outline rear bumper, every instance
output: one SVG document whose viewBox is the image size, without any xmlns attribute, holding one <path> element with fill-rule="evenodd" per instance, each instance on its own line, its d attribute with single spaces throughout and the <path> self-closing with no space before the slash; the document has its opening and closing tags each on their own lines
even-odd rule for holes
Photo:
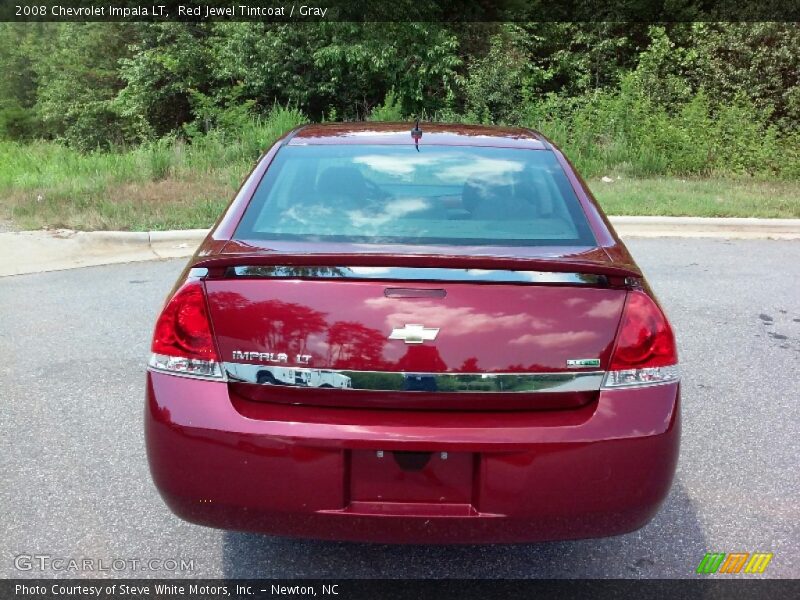
<svg viewBox="0 0 800 600">
<path fill-rule="evenodd" d="M 679 443 L 679 384 L 601 392 L 598 401 L 576 410 L 509 412 L 434 412 L 317 408 L 254 402 L 230 396 L 228 385 L 148 372 L 145 426 L 148 456 L 153 479 L 166 503 L 179 516 L 191 522 L 216 527 L 322 539 L 415 543 L 464 543 L 519 542 L 607 536 L 625 533 L 643 526 L 653 517 L 669 490 L 677 462 Z M 399 468 L 393 452 L 432 453 L 423 470 L 413 472 Z"/>
</svg>

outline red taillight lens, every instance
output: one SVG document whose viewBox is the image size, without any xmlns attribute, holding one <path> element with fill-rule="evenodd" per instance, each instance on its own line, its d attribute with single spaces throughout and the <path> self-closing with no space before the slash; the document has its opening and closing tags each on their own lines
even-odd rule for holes
<svg viewBox="0 0 800 600">
<path fill-rule="evenodd" d="M 626 303 L 615 350 L 611 361 L 610 370 L 616 370 L 649 367 L 671 366 L 677 363 L 677 352 L 673 333 L 667 320 L 658 306 L 648 295 L 640 291 L 635 291 L 630 293 Z"/>
<path fill-rule="evenodd" d="M 668 321 L 659 307 L 647 294 L 641 291 L 631 291 L 628 296 L 621 322 L 616 345 L 603 386 L 608 387 L 619 387 L 648 385 L 678 381 L 679 375 L 677 366 L 678 358 L 674 336 Z"/>
<path fill-rule="evenodd" d="M 201 282 L 190 282 L 181 287 L 164 308 L 156 324 L 151 350 L 154 354 L 206 361 L 218 361 L 206 307 L 205 296 Z"/>
</svg>

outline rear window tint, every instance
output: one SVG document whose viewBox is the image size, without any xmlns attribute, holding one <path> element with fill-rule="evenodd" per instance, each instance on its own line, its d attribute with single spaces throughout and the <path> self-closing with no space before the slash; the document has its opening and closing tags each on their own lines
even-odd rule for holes
<svg viewBox="0 0 800 600">
<path fill-rule="evenodd" d="M 585 216 L 564 171 L 551 151 L 478 147 L 420 146 L 419 152 L 412 146 L 327 145 L 289 146 L 280 149 L 258 187 L 237 230 L 235 238 L 384 244 L 520 246 L 539 245 L 596 245 Z"/>
</svg>

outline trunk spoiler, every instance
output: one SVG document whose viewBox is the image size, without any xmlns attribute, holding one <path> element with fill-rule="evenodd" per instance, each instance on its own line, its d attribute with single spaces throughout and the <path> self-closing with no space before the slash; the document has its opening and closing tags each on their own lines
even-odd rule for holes
<svg viewBox="0 0 800 600">
<path fill-rule="evenodd" d="M 208 268 L 210 276 L 222 276 L 232 267 L 264 267 L 264 276 L 269 268 L 297 267 L 298 276 L 315 276 L 310 273 L 303 273 L 303 267 L 324 267 L 331 271 L 356 267 L 366 274 L 370 268 L 387 268 L 395 267 L 413 269 L 492 271 L 493 270 L 603 276 L 615 278 L 642 278 L 641 272 L 634 265 L 621 265 L 559 257 L 553 258 L 525 258 L 494 256 L 437 255 L 407 254 L 402 255 L 382 253 L 369 254 L 343 253 L 329 254 L 238 253 L 197 257 L 192 266 L 196 268 Z"/>
</svg>

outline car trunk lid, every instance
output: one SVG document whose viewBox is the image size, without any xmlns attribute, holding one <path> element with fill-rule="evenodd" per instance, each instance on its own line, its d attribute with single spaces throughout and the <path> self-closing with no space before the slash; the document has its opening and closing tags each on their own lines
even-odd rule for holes
<svg viewBox="0 0 800 600">
<path fill-rule="evenodd" d="M 211 272 L 205 283 L 211 319 L 221 357 L 236 393 L 257 400 L 348 406 L 361 405 L 419 408 L 557 408 L 583 405 L 596 396 L 602 374 L 609 361 L 626 294 L 618 280 L 626 271 L 582 263 L 571 265 L 572 270 L 532 270 L 544 265 L 529 261 L 526 269 L 496 269 L 411 267 L 385 261 L 382 266 L 325 266 L 318 256 L 315 264 L 278 264 L 261 256 L 205 261 Z"/>
</svg>

